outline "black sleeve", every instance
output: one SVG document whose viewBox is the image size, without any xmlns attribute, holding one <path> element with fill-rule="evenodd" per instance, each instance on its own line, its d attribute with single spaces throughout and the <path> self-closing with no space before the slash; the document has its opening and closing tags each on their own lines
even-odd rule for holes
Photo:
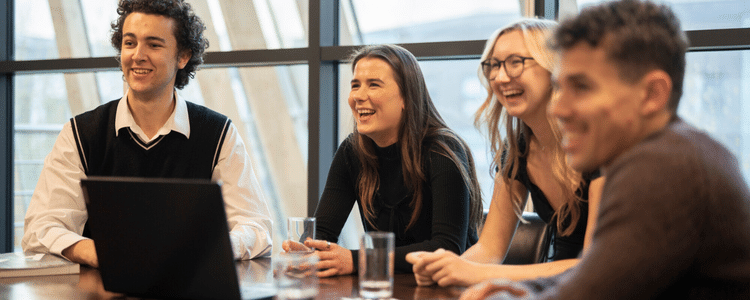
<svg viewBox="0 0 750 300">
<path fill-rule="evenodd" d="M 406 254 L 416 251 L 434 251 L 440 248 L 459 254 L 463 253 L 466 249 L 469 225 L 470 206 L 469 189 L 462 177 L 456 164 L 439 149 L 439 153 L 430 150 L 427 169 L 430 173 L 426 174 L 428 182 L 425 186 L 432 195 L 432 220 L 430 237 L 425 241 L 395 248 L 395 271 L 412 273 L 412 265 L 405 260 Z M 468 164 L 465 153 L 454 149 L 463 164 Z"/>
<path fill-rule="evenodd" d="M 352 146 L 347 138 L 339 147 L 335 155 L 328 174 L 325 187 L 315 212 L 316 222 L 316 239 L 337 242 L 341 231 L 357 198 L 355 187 L 355 175 L 351 173 L 352 168 L 351 164 L 357 163 L 353 156 Z"/>
</svg>

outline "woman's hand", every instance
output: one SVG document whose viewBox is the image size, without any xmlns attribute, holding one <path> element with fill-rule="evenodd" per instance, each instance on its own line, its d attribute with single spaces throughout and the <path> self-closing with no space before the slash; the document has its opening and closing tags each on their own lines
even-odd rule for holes
<svg viewBox="0 0 750 300">
<path fill-rule="evenodd" d="M 310 248 L 299 242 L 294 241 L 290 240 L 286 240 L 282 242 L 282 250 L 285 252 L 313 252 L 313 249 Z"/>
<path fill-rule="evenodd" d="M 434 252 L 417 252 L 408 254 L 406 258 L 409 262 L 413 263 L 413 269 L 417 283 L 422 286 L 431 285 L 436 283 L 441 286 L 450 286 L 454 285 L 463 286 L 468 286 L 479 282 L 483 279 L 475 275 L 482 273 L 478 269 L 481 265 L 461 258 L 453 252 L 439 249 Z"/>
<path fill-rule="evenodd" d="M 353 273 L 353 263 L 351 251 L 336 244 L 321 240 L 306 240 L 304 245 L 316 249 L 315 253 L 319 256 L 319 261 L 317 265 L 318 270 L 317 277 L 328 277 L 338 275 L 345 275 Z"/>
</svg>

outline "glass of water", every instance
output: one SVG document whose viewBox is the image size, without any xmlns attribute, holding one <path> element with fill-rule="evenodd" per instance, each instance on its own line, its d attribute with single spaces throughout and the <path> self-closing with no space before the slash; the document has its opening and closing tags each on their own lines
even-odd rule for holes
<svg viewBox="0 0 750 300">
<path fill-rule="evenodd" d="M 360 240 L 359 263 L 359 294 L 361 298 L 370 299 L 376 299 L 391 298 L 393 291 L 394 269 L 394 255 L 395 241 L 394 234 L 390 232 L 368 232 L 363 234 Z"/>
<path fill-rule="evenodd" d="M 318 261 L 317 256 L 311 254 L 297 253 L 281 253 L 273 261 L 273 270 L 275 285 L 277 289 L 277 300 L 291 300 L 314 299 L 318 293 L 318 281 L 316 265 Z"/>
<path fill-rule="evenodd" d="M 314 249 L 304 246 L 305 239 L 315 239 L 316 223 L 316 218 L 312 217 L 290 217 L 288 220 L 288 227 L 287 238 L 290 242 L 290 252 L 295 252 L 312 253 Z"/>
</svg>

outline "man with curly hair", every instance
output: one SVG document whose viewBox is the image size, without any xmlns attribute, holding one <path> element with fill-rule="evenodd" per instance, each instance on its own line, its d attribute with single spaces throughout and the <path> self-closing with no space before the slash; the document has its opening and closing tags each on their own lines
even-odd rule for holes
<svg viewBox="0 0 750 300">
<path fill-rule="evenodd" d="M 203 61 L 202 56 L 209 43 L 203 36 L 205 25 L 184 0 L 121 0 L 118 9 L 119 18 L 112 24 L 112 43 L 119 53 L 118 59 L 128 90 L 121 99 L 112 101 L 75 117 L 66 123 L 45 163 L 25 218 L 25 232 L 22 243 L 24 251 L 47 252 L 57 254 L 75 262 L 98 267 L 95 245 L 88 232 L 86 207 L 79 181 L 89 176 L 116 176 L 208 179 L 221 182 L 233 250 L 235 259 L 247 259 L 270 254 L 272 242 L 269 212 L 243 142 L 234 124 L 225 116 L 182 99 L 175 91 L 184 87 Z"/>
<path fill-rule="evenodd" d="M 740 172 L 737 160 L 726 148 L 706 134 L 682 120 L 677 113 L 685 73 L 687 40 L 674 13 L 666 6 L 639 0 L 609 1 L 583 10 L 579 16 L 561 23 L 555 34 L 553 44 L 559 53 L 559 65 L 553 75 L 560 97 L 550 104 L 549 111 L 559 122 L 567 161 L 574 169 L 581 171 L 601 170 L 606 177 L 590 248 L 584 251 L 577 266 L 558 276 L 519 282 L 495 280 L 475 286 L 462 295 L 462 299 L 502 298 L 541 299 L 750 299 L 750 192 Z"/>
</svg>

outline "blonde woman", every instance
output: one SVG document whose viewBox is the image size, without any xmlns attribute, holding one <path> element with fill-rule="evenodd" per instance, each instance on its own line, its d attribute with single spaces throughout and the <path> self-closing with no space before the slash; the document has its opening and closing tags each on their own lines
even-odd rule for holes
<svg viewBox="0 0 750 300">
<path fill-rule="evenodd" d="M 551 73 L 553 66 L 553 52 L 547 48 L 547 40 L 557 23 L 548 20 L 524 19 L 497 30 L 486 44 L 480 68 L 480 80 L 487 89 L 488 97 L 476 114 L 476 126 L 486 125 L 489 135 L 494 163 L 497 167 L 494 190 L 489 212 L 478 242 L 461 256 L 442 249 L 432 252 L 415 252 L 407 255 L 419 285 L 438 284 L 442 286 L 456 285 L 467 286 L 491 278 L 507 278 L 516 280 L 558 274 L 576 264 L 579 253 L 587 247 L 595 219 L 596 209 L 603 181 L 597 174 L 580 174 L 571 169 L 566 163 L 557 126 L 547 113 L 547 105 L 555 95 L 551 82 Z M 532 199 L 535 209 L 541 218 L 555 229 L 552 249 L 546 263 L 517 266 L 501 265 L 515 231 L 528 198 Z M 506 136 L 501 136 L 501 124 L 505 126 Z"/>
</svg>

